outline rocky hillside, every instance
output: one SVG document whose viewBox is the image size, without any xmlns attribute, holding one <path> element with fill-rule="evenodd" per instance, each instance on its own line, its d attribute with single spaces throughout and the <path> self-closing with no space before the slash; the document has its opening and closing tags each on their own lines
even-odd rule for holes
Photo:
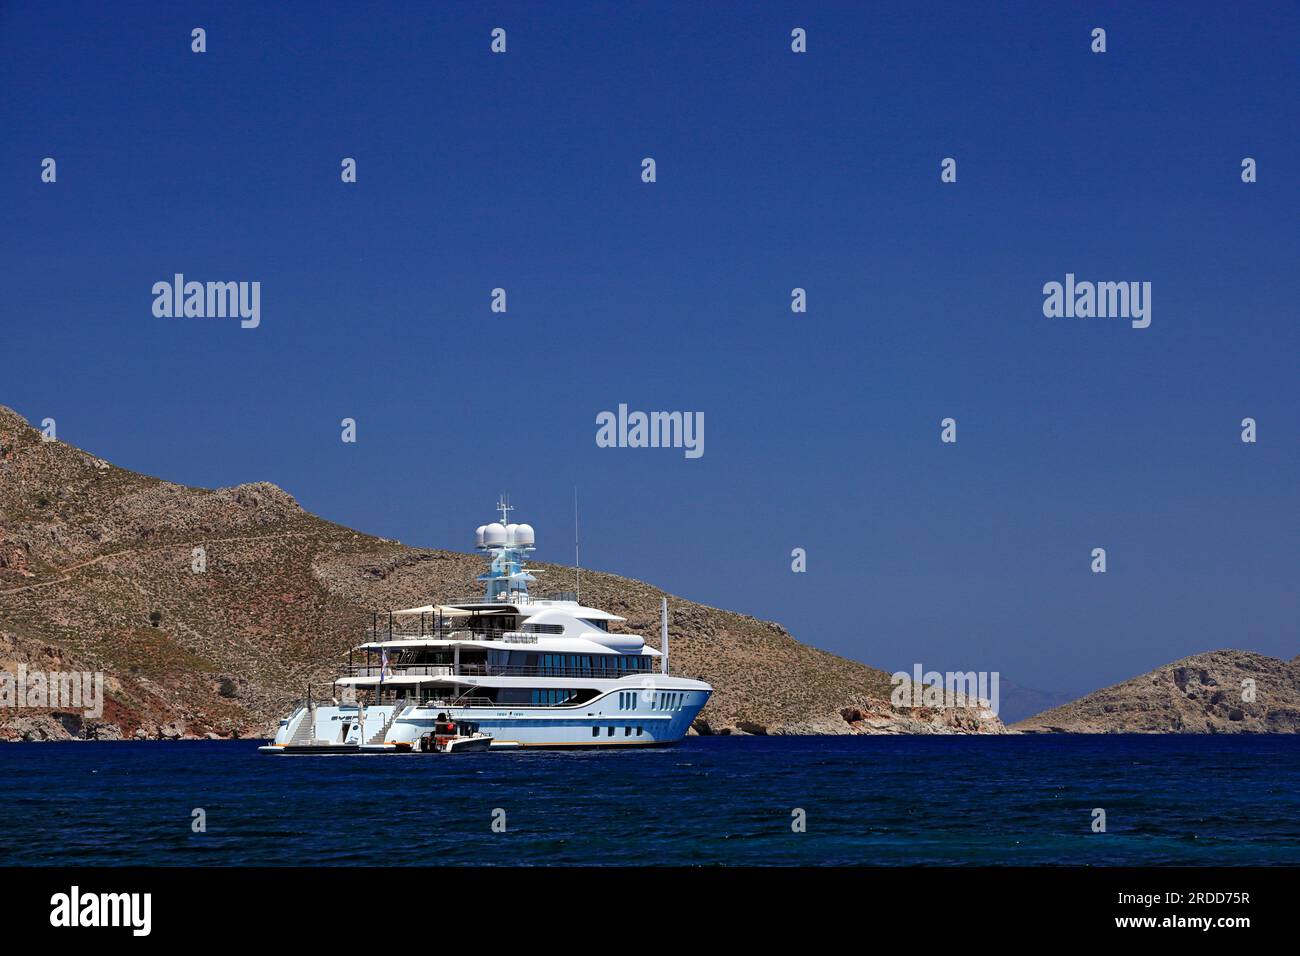
<svg viewBox="0 0 1300 956">
<path fill-rule="evenodd" d="M 1012 730 L 1030 733 L 1058 732 L 1085 733 L 1300 733 L 1300 657 L 1289 662 L 1241 650 L 1218 650 L 1188 657 L 1117 685 L 1108 687 L 1015 724 Z"/>
<path fill-rule="evenodd" d="M 0 405 L 0 670 L 103 671 L 108 699 L 101 720 L 61 711 L 0 710 L 0 739 L 232 736 L 263 736 L 310 683 L 323 690 L 376 609 L 406 607 L 473 591 L 482 564 L 474 554 L 413 549 L 362 534 L 309 515 L 285 492 L 265 482 L 212 491 L 185 487 L 121 469 L 62 442 L 47 442 L 16 413 Z M 673 671 L 711 681 L 717 691 L 695 726 L 700 733 L 1003 733 L 1001 721 L 982 706 L 892 709 L 887 673 L 802 645 L 778 624 L 670 597 Z M 660 591 L 648 584 L 608 574 L 583 572 L 583 598 L 626 617 L 628 628 L 657 645 Z M 206 553 L 206 571 L 192 572 L 195 547 Z"/>
</svg>

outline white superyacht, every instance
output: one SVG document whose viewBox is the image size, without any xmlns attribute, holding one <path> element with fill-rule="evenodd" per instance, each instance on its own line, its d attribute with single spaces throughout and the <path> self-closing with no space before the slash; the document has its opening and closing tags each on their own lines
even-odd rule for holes
<svg viewBox="0 0 1300 956">
<path fill-rule="evenodd" d="M 501 521 L 478 527 L 475 544 L 489 562 L 482 596 L 391 612 L 381 632 L 377 616 L 368 641 L 353 649 L 343 673 L 335 680 L 336 696 L 325 703 L 309 699 L 281 721 L 274 742 L 259 749 L 274 753 L 455 752 L 480 749 L 644 747 L 679 742 L 713 691 L 709 683 L 668 674 L 666 599 L 661 628 L 663 653 L 647 645 L 641 636 L 610 631 L 622 617 L 580 603 L 574 591 L 534 599 L 527 587 L 536 580 L 523 566 L 536 541 L 530 525 L 509 523 L 510 505 L 500 503 Z"/>
</svg>

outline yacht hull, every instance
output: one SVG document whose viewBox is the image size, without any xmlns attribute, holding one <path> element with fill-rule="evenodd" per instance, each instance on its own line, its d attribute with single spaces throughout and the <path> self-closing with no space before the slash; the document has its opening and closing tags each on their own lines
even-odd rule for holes
<svg viewBox="0 0 1300 956">
<path fill-rule="evenodd" d="M 482 733 L 492 736 L 492 750 L 518 749 L 619 748 L 662 746 L 680 741 L 712 693 L 707 684 L 682 678 L 661 679 L 654 693 L 644 693 L 639 685 L 619 686 L 577 707 L 482 706 L 460 707 L 443 703 L 428 705 L 390 703 L 365 707 L 364 718 L 356 705 L 318 705 L 310 709 L 303 707 L 282 721 L 274 742 L 263 749 L 268 752 L 339 753 L 417 747 L 420 737 L 433 731 L 439 712 L 451 719 L 475 724 Z"/>
</svg>

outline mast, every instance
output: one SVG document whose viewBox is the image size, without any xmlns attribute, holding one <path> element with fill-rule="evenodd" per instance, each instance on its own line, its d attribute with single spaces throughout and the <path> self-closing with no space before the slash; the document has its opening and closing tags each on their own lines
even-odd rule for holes
<svg viewBox="0 0 1300 956">
<path fill-rule="evenodd" d="M 662 652 L 661 665 L 661 671 L 664 676 L 669 676 L 669 647 L 668 624 L 668 604 L 666 596 L 662 598 L 661 613 L 661 648 Z"/>
<path fill-rule="evenodd" d="M 536 580 L 526 569 L 525 564 L 528 554 L 536 549 L 533 527 L 525 523 L 516 525 L 509 522 L 509 514 L 514 508 L 503 493 L 497 505 L 501 523 L 480 526 L 476 532 L 476 545 L 488 561 L 488 570 L 477 578 L 485 587 L 484 600 L 489 602 L 518 600 L 526 603 L 528 599 L 528 585 Z"/>
<path fill-rule="evenodd" d="M 581 604 L 580 579 L 579 527 L 578 522 L 578 490 L 575 484 L 574 493 L 574 513 L 575 535 L 575 600 Z"/>
</svg>

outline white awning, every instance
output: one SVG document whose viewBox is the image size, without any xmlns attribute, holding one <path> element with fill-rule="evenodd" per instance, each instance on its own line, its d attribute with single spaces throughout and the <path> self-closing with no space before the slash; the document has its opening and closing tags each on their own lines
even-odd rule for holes
<svg viewBox="0 0 1300 956">
<path fill-rule="evenodd" d="M 370 687 L 385 686 L 455 685 L 470 683 L 460 678 L 444 676 L 394 674 L 384 677 L 382 681 L 376 676 L 352 677 L 341 677 L 333 682 L 341 686 Z"/>
<path fill-rule="evenodd" d="M 468 616 L 473 612 L 455 607 L 426 605 L 424 606 L 392 611 L 392 615 L 419 615 L 428 614 L 434 616 L 451 617 Z"/>
</svg>

